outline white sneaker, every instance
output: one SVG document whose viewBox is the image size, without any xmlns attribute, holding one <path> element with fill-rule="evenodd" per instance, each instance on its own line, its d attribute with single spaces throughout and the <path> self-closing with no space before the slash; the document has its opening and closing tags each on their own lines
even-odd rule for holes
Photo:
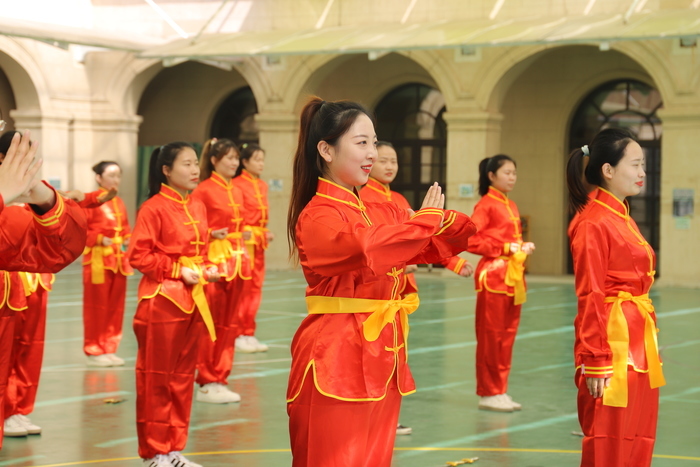
<svg viewBox="0 0 700 467">
<path fill-rule="evenodd" d="M 193 462 L 184 457 L 179 451 L 174 451 L 170 453 L 169 452 L 168 457 L 172 466 L 177 467 L 204 467 L 201 465 Z"/>
<path fill-rule="evenodd" d="M 173 467 L 169 459 L 169 456 L 165 454 L 158 454 L 150 459 L 143 459 L 143 467 Z"/>
<path fill-rule="evenodd" d="M 246 336 L 251 345 L 251 346 L 255 347 L 257 353 L 258 352 L 264 352 L 268 351 L 269 347 L 269 346 L 263 343 L 259 342 L 255 336 Z"/>
<path fill-rule="evenodd" d="M 29 435 L 36 435 L 41 434 L 42 428 L 37 425 L 33 424 L 29 418 L 25 415 L 17 414 L 16 416 L 23 425 Z"/>
<path fill-rule="evenodd" d="M 93 367 L 110 367 L 115 365 L 111 358 L 105 354 L 100 355 L 87 355 L 87 365 Z"/>
<path fill-rule="evenodd" d="M 404 426 L 399 423 L 396 430 L 396 435 L 408 435 L 412 434 L 412 428 L 407 426 Z"/>
<path fill-rule="evenodd" d="M 236 338 L 235 343 L 235 347 L 237 351 L 244 353 L 254 353 L 258 351 L 256 345 L 249 338 L 253 336 L 247 336 L 241 335 Z"/>
<path fill-rule="evenodd" d="M 239 394 L 229 390 L 224 385 L 217 383 L 209 383 L 199 388 L 196 392 L 196 401 L 217 404 L 222 404 L 236 402 L 240 402 L 241 399 Z"/>
<path fill-rule="evenodd" d="M 522 410 L 522 406 L 521 404 L 514 401 L 513 400 L 508 394 L 503 394 L 502 396 L 506 398 L 513 408 L 514 411 L 518 411 Z"/>
<path fill-rule="evenodd" d="M 107 357 L 108 357 L 113 364 L 112 366 L 124 366 L 125 364 L 125 360 L 112 353 L 113 354 L 103 354 Z"/>
<path fill-rule="evenodd" d="M 13 415 L 4 420 L 4 437 L 25 437 L 29 434 L 27 430 L 17 415 Z"/>
<path fill-rule="evenodd" d="M 478 408 L 482 410 L 494 411 L 499 412 L 513 412 L 514 409 L 510 402 L 502 395 L 497 395 L 493 396 L 485 396 L 481 397 L 479 403 Z"/>
</svg>

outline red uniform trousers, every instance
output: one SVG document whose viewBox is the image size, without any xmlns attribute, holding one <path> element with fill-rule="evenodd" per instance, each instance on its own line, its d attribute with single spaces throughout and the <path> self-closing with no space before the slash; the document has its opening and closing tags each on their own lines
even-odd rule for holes
<svg viewBox="0 0 700 467">
<path fill-rule="evenodd" d="M 483 290 L 477 293 L 475 325 L 477 342 L 476 355 L 477 395 L 482 396 L 492 396 L 506 393 L 512 358 L 512 351 L 520 319 L 521 305 L 513 306 L 514 298 L 504 294 L 494 293 Z"/>
<path fill-rule="evenodd" d="M 39 285 L 36 291 L 26 297 L 27 303 L 27 309 L 17 312 L 15 318 L 14 343 L 12 353 L 12 358 L 7 390 L 4 400 L 4 414 L 5 418 L 18 414 L 27 415 L 33 412 L 40 377 L 44 351 L 44 344 L 46 325 L 46 318 L 48 291 Z"/>
<path fill-rule="evenodd" d="M 240 305 L 239 309 L 238 320 L 240 327 L 240 335 L 255 336 L 256 325 L 255 321 L 262 297 L 262 289 L 265 273 L 265 250 L 262 246 L 254 245 L 254 259 L 251 265 L 251 278 L 245 293 L 240 299 Z"/>
<path fill-rule="evenodd" d="M 84 341 L 84 351 L 86 355 L 115 354 L 121 341 L 123 323 L 127 281 L 126 276 L 104 269 L 105 280 L 103 284 L 93 284 L 91 280 L 91 266 L 87 265 L 83 267 L 84 300 L 83 305 Z"/>
<path fill-rule="evenodd" d="M 393 375 L 385 397 L 379 401 L 344 401 L 322 395 L 314 385 L 314 378 L 309 374 L 298 397 L 288 405 L 290 440 L 293 459 L 292 467 L 390 467 L 392 458 L 401 401 L 402 397 L 398 391 L 395 374 Z"/>
<path fill-rule="evenodd" d="M 602 398 L 593 398 L 587 389 L 585 376 L 578 370 L 575 377 L 578 388 L 577 402 L 579 419 L 584 435 L 582 446 L 582 454 L 581 467 L 647 467 L 651 465 L 657 425 L 659 397 L 659 388 L 651 389 L 648 374 L 629 369 L 627 373 L 628 395 L 628 407 L 620 407 L 604 406 Z"/>
<path fill-rule="evenodd" d="M 197 310 L 190 314 L 185 313 L 167 298 L 157 294 L 154 298 L 141 300 L 138 305 L 133 325 L 138 344 L 136 367 L 137 409 L 137 431 L 139 443 L 139 457 L 151 458 L 158 454 L 184 450 L 187 441 L 193 393 L 194 375 L 196 366 L 199 340 L 206 338 L 202 326 L 202 318 Z"/>
<path fill-rule="evenodd" d="M 235 340 L 241 333 L 237 317 L 240 304 L 240 298 L 246 293 L 247 285 L 251 282 L 238 277 L 230 281 L 221 280 L 217 282 L 205 285 L 205 292 L 215 326 L 217 339 L 214 343 L 207 336 L 200 339 L 196 382 L 201 386 L 211 383 L 227 384 L 227 379 L 231 371 L 234 358 Z"/>
<path fill-rule="evenodd" d="M 16 312 L 8 307 L 6 302 L 0 309 L 0 400 L 4 402 L 7 387 L 11 364 L 12 350 L 14 339 L 15 316 Z M 4 412 L 4 403 L 0 405 L 0 449 L 2 446 L 2 438 L 4 430 L 4 420 L 7 418 Z"/>
</svg>

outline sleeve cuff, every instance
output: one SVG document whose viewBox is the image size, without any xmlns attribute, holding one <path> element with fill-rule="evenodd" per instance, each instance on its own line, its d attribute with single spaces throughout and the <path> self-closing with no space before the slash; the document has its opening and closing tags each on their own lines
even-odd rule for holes
<svg viewBox="0 0 700 467">
<path fill-rule="evenodd" d="M 65 209 L 65 205 L 63 197 L 58 194 L 53 187 L 50 187 L 54 190 L 55 194 L 56 201 L 53 207 L 49 211 L 44 214 L 40 215 L 34 213 L 34 219 L 37 223 L 43 227 L 49 227 L 58 224 L 62 215 L 63 215 Z"/>
<path fill-rule="evenodd" d="M 455 221 L 457 217 L 457 213 L 453 211 L 449 211 L 447 214 L 447 218 L 443 221 L 443 225 L 442 228 L 434 235 L 440 235 L 444 232 L 451 226 L 452 226 Z"/>
<path fill-rule="evenodd" d="M 602 378 L 611 378 L 613 375 L 613 369 L 612 365 L 607 366 L 588 366 L 582 363 L 581 368 L 581 373 L 587 377 Z"/>
<path fill-rule="evenodd" d="M 460 258 L 457 262 L 453 269 L 453 270 L 456 274 L 460 274 L 460 273 L 466 262 L 466 260 L 462 258 Z"/>
<path fill-rule="evenodd" d="M 503 251 L 504 255 L 509 255 L 510 253 L 510 243 L 506 243 L 505 242 Z"/>
<path fill-rule="evenodd" d="M 173 264 L 171 276 L 174 279 L 179 279 L 181 275 L 181 267 L 179 263 L 178 262 L 174 262 Z"/>
</svg>

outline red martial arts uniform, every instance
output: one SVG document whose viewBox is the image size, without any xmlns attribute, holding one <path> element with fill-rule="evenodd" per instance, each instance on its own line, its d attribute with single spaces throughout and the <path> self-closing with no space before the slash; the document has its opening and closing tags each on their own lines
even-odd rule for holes
<svg viewBox="0 0 700 467">
<path fill-rule="evenodd" d="M 192 199 L 198 199 L 206 206 L 209 231 L 228 228 L 228 236 L 224 239 L 210 238 L 208 257 L 209 261 L 217 266 L 221 275 L 221 281 L 206 285 L 205 291 L 216 329 L 217 341 L 213 342 L 209 339 L 201 339 L 199 352 L 197 383 L 202 386 L 209 383 L 226 384 L 233 364 L 236 337 L 240 334 L 238 322 L 238 309 L 250 283 L 250 262 L 242 239 L 243 223 L 243 195 L 237 187 L 223 178 L 217 172 L 212 172 L 211 177 L 201 182 L 191 195 Z"/>
<path fill-rule="evenodd" d="M 267 233 L 268 229 L 266 228 L 269 218 L 269 206 L 267 196 L 269 186 L 261 179 L 254 176 L 244 169 L 241 174 L 233 179 L 232 183 L 242 191 L 244 202 L 244 230 L 253 232 L 251 239 L 245 241 L 250 260 L 252 278 L 246 289 L 246 293 L 241 300 L 239 311 L 240 334 L 247 336 L 255 336 L 256 324 L 255 319 L 260 305 L 265 272 L 265 251 L 268 247 Z"/>
<path fill-rule="evenodd" d="M 183 450 L 187 441 L 199 340 L 207 337 L 202 332 L 201 325 L 203 320 L 214 340 L 214 329 L 203 288 L 205 274 L 208 232 L 205 204 L 188 196 L 184 199 L 176 190 L 162 184 L 160 192 L 146 201 L 140 209 L 127 254 L 131 265 L 143 273 L 138 290 L 138 304 L 133 324 L 138 343 L 136 367 L 137 402 L 137 428 L 140 458 L 152 458 L 156 455 Z M 200 274 L 200 283 L 193 286 L 185 284 L 181 277 L 181 267 L 193 269 Z"/>
<path fill-rule="evenodd" d="M 44 349 L 48 292 L 51 291 L 55 276 L 49 273 L 32 273 L 18 272 L 26 298 L 26 309 L 18 310 L 15 317 L 15 332 L 9 380 L 4 402 L 5 406 L 5 419 L 17 414 L 28 415 L 33 412 L 40 378 Z"/>
<path fill-rule="evenodd" d="M 413 210 L 406 198 L 401 194 L 390 189 L 389 185 L 384 184 L 372 177 L 370 177 L 367 184 L 362 189 L 360 195 L 364 202 L 394 202 L 400 209 L 409 210 Z M 446 259 L 441 259 L 434 263 L 441 264 L 458 275 L 467 261 L 459 256 L 453 256 Z M 413 272 L 402 276 L 403 285 L 401 294 L 405 295 L 409 293 L 418 293 L 418 288 Z"/>
<path fill-rule="evenodd" d="M 477 342 L 476 359 L 477 395 L 484 397 L 498 395 L 506 393 L 512 358 L 512 351 L 520 318 L 521 304 L 525 302 L 526 287 L 523 273 L 525 253 L 519 252 L 515 254 L 510 253 L 510 243 L 522 243 L 522 229 L 518 209 L 514 202 L 494 187 L 490 187 L 488 193 L 480 199 L 475 206 L 472 218 L 479 231 L 470 239 L 468 252 L 482 256 L 474 274 L 477 294 L 475 326 Z"/>
<path fill-rule="evenodd" d="M 56 201 L 53 207 L 43 215 L 36 215 L 29 206 L 22 207 L 16 206 L 6 207 L 0 197 L 0 350 L 0 402 L 0 422 L 5 420 L 4 408 L 5 392 L 8 382 L 14 338 L 15 312 L 26 307 L 24 287 L 18 274 L 8 274 L 6 271 L 58 272 L 77 258 L 84 248 L 86 235 L 86 221 L 83 212 L 74 202 L 64 199 L 56 193 Z M 2 444 L 2 423 L 0 423 L 0 447 Z"/>
<path fill-rule="evenodd" d="M 578 312 L 575 322 L 575 360 L 579 418 L 584 434 L 581 467 L 643 467 L 651 465 L 658 414 L 658 387 L 665 385 L 658 350 L 656 316 L 648 294 L 655 276 L 655 256 L 651 247 L 644 239 L 629 212 L 628 206 L 606 190 L 599 188 L 593 192 L 587 205 L 573 220 L 569 230 L 578 298 Z M 593 398 L 587 389 L 586 377 L 613 378 L 602 398 Z"/>
<path fill-rule="evenodd" d="M 121 340 L 126 294 L 127 276 L 133 275 L 133 271 L 126 257 L 124 245 L 131 235 L 126 208 L 120 197 L 114 199 L 85 210 L 88 221 L 88 235 L 83 260 L 83 280 L 84 298 L 83 303 L 84 349 L 85 354 L 94 356 L 106 354 L 115 354 Z M 104 247 L 103 242 L 104 237 L 112 239 L 112 244 Z M 107 190 L 99 189 L 98 194 L 107 193 Z"/>
<path fill-rule="evenodd" d="M 294 467 L 389 467 L 391 460 L 401 396 L 415 392 L 415 384 L 407 364 L 408 315 L 418 307 L 418 297 L 414 293 L 401 300 L 399 295 L 400 277 L 406 264 L 429 263 L 453 255 L 466 248 L 468 237 L 476 230 L 469 218 L 463 214 L 432 208 L 423 209 L 412 215 L 390 203 L 363 204 L 356 194 L 320 177 L 316 195 L 301 212 L 296 227 L 299 257 L 308 285 L 306 295 L 309 316 L 302 322 L 292 342 L 292 364 L 287 393 L 290 435 Z"/>
</svg>

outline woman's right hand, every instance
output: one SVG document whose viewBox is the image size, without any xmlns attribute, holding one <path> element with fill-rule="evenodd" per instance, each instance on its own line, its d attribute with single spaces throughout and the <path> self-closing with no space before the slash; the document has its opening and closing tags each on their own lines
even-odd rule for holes
<svg viewBox="0 0 700 467">
<path fill-rule="evenodd" d="M 586 377 L 586 383 L 588 390 L 592 397 L 597 398 L 602 397 L 605 388 L 609 387 L 611 378 L 602 378 Z"/>
<path fill-rule="evenodd" d="M 181 269 L 181 277 L 184 282 L 189 285 L 196 285 L 199 281 L 199 274 L 193 270 L 189 268 L 183 266 Z"/>
<path fill-rule="evenodd" d="M 428 208 L 434 208 L 443 209 L 445 200 L 444 194 L 442 193 L 442 189 L 436 181 L 428 190 L 421 206 L 421 209 Z"/>
<path fill-rule="evenodd" d="M 228 234 L 228 228 L 221 228 L 223 229 L 214 230 L 211 232 L 211 236 L 216 239 L 225 239 Z"/>
<path fill-rule="evenodd" d="M 103 237 L 102 241 L 102 245 L 105 246 L 111 246 L 113 243 L 113 239 L 108 237 Z"/>
</svg>

